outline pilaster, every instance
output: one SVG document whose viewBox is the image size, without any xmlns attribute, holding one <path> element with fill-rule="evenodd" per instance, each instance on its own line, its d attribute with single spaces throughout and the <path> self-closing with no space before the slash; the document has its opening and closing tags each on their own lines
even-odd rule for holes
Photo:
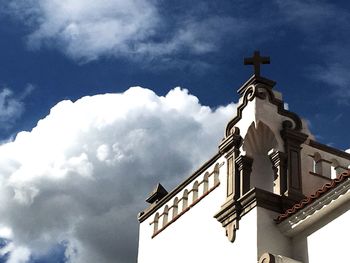
<svg viewBox="0 0 350 263">
<path fill-rule="evenodd" d="M 242 136 L 241 138 L 239 128 L 235 127 L 231 129 L 230 135 L 225 138 L 219 146 L 220 153 L 225 154 L 226 161 L 227 165 L 227 201 L 232 201 L 238 199 L 240 195 L 239 187 L 239 179 L 236 172 L 237 168 L 235 162 L 236 159 L 239 154 L 239 148 L 242 142 Z"/>
<path fill-rule="evenodd" d="M 237 166 L 237 172 L 240 184 L 240 196 L 244 195 L 246 193 L 250 190 L 250 177 L 252 170 L 253 159 L 247 156 L 243 155 L 241 155 L 236 158 L 235 162 Z"/>
<path fill-rule="evenodd" d="M 282 195 L 287 191 L 287 180 L 286 159 L 286 154 L 280 151 L 277 151 L 273 149 L 268 153 L 271 163 L 272 163 L 272 167 L 274 174 L 274 178 L 273 191 L 275 194 Z"/>
<path fill-rule="evenodd" d="M 287 155 L 288 164 L 287 169 L 287 189 L 284 194 L 289 197 L 297 201 L 305 197 L 302 193 L 302 187 L 301 164 L 301 160 L 300 153 L 302 148 L 301 144 L 305 142 L 308 136 L 308 135 L 292 129 L 291 121 L 284 121 L 283 124 L 283 130 L 281 131 L 281 135 L 284 141 L 285 145 L 285 151 Z"/>
</svg>

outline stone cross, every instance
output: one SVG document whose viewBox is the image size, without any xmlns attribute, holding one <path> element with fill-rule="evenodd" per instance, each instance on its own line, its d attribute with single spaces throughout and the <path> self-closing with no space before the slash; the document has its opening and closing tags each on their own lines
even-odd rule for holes
<svg viewBox="0 0 350 263">
<path fill-rule="evenodd" d="M 260 56 L 260 52 L 259 51 L 255 51 L 253 57 L 248 58 L 244 58 L 244 65 L 254 65 L 254 73 L 256 77 L 260 77 L 260 64 L 270 64 L 270 57 L 264 57 Z"/>
</svg>

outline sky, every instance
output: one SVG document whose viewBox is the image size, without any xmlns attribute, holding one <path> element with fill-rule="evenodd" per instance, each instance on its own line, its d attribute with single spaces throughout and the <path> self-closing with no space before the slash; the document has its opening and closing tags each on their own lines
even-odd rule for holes
<svg viewBox="0 0 350 263">
<path fill-rule="evenodd" d="M 243 66 L 243 58 L 251 56 L 256 49 L 271 59 L 271 65 L 262 65 L 262 75 L 277 82 L 276 89 L 281 92 L 290 110 L 305 118 L 316 139 L 325 144 L 345 150 L 350 148 L 348 115 L 350 111 L 350 51 L 350 7 L 348 1 L 277 0 L 263 1 L 223 0 L 219 1 L 189 0 L 168 1 L 160 0 L 0 0 L 0 199 L 0 263 L 56 263 L 60 262 L 81 263 L 127 263 L 136 262 L 138 227 L 136 216 L 146 205 L 144 201 L 156 183 L 160 182 L 169 190 L 193 172 L 203 162 L 216 152 L 218 143 L 223 136 L 225 124 L 234 114 L 238 97 L 236 90 L 253 74 L 252 66 Z"/>
</svg>

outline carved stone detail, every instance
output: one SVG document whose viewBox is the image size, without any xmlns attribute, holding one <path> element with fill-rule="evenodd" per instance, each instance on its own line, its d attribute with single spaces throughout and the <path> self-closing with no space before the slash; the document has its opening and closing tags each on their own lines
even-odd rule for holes
<svg viewBox="0 0 350 263">
<path fill-rule="evenodd" d="M 235 160 L 239 153 L 239 148 L 242 142 L 242 138 L 239 134 L 240 132 L 237 127 L 232 127 L 231 131 L 229 136 L 225 138 L 219 146 L 220 153 L 225 154 L 227 166 L 227 199 L 237 199 L 239 196 L 239 189 L 237 185 L 236 172 L 236 167 Z"/>
<path fill-rule="evenodd" d="M 295 131 L 300 131 L 302 128 L 302 122 L 298 115 L 288 110 L 284 109 L 284 102 L 276 97 L 273 92 L 273 88 L 275 84 L 275 82 L 271 80 L 253 75 L 238 91 L 239 95 L 241 96 L 242 102 L 238 107 L 236 116 L 230 121 L 228 123 L 226 127 L 226 136 L 228 136 L 231 130 L 235 125 L 238 121 L 242 119 L 242 115 L 243 109 L 247 106 L 248 102 L 253 100 L 256 97 L 263 99 L 268 98 L 269 102 L 277 106 L 278 113 L 283 116 L 287 117 L 291 120 L 290 123 Z"/>
<path fill-rule="evenodd" d="M 242 155 L 238 157 L 237 157 L 235 161 L 235 162 L 237 166 L 237 173 L 238 173 L 240 189 L 239 188 L 240 196 L 241 196 L 248 192 L 250 188 L 250 177 L 252 169 L 253 159 L 247 156 Z"/>
<path fill-rule="evenodd" d="M 240 221 L 236 219 L 236 220 L 232 222 L 225 227 L 226 231 L 226 235 L 231 243 L 233 243 L 235 241 L 236 237 L 236 231 L 238 228 L 239 222 Z"/>
<path fill-rule="evenodd" d="M 268 154 L 272 164 L 272 168 L 274 173 L 274 179 L 273 192 L 280 195 L 284 194 L 287 190 L 287 186 L 286 161 L 286 155 L 285 153 L 272 149 Z"/>
<path fill-rule="evenodd" d="M 293 199 L 298 201 L 305 197 L 302 193 L 301 170 L 300 150 L 302 149 L 301 144 L 305 142 L 308 136 L 308 135 L 297 131 L 290 128 L 290 124 L 288 120 L 282 123 L 283 130 L 281 131 L 281 135 L 284 141 L 285 145 L 285 151 L 287 155 L 288 164 L 287 171 L 287 189 L 284 194 Z"/>
<path fill-rule="evenodd" d="M 260 263 L 276 263 L 275 256 L 269 253 L 265 253 L 260 257 L 259 262 Z"/>
<path fill-rule="evenodd" d="M 247 193 L 236 200 L 231 199 L 222 205 L 220 210 L 214 216 L 222 225 L 225 229 L 226 236 L 227 236 L 230 242 L 234 242 L 237 233 L 236 233 L 239 228 L 239 221 L 244 215 L 248 213 L 257 206 L 274 211 L 278 213 L 281 213 L 291 206 L 294 202 L 287 197 L 274 194 L 270 192 L 257 188 L 253 188 Z"/>
<path fill-rule="evenodd" d="M 219 152 L 222 154 L 228 154 L 236 148 L 238 149 L 240 146 L 242 142 L 242 137 L 240 136 L 240 132 L 239 128 L 233 126 L 229 132 L 229 135 L 225 138 L 223 140 L 220 144 L 219 147 Z"/>
<path fill-rule="evenodd" d="M 239 228 L 239 220 L 241 208 L 239 203 L 232 199 L 230 201 L 226 203 L 222 206 L 220 211 L 215 215 L 214 216 L 222 225 L 225 229 L 225 232 L 227 237 L 230 242 L 234 242 L 236 237 L 236 232 Z"/>
</svg>

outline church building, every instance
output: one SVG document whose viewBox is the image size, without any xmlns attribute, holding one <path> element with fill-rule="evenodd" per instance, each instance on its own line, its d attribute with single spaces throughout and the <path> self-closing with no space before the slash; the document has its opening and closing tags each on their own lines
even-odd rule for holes
<svg viewBox="0 0 350 263">
<path fill-rule="evenodd" d="M 174 189 L 168 193 L 159 183 L 146 200 L 150 205 L 137 216 L 140 223 L 139 240 L 138 263 L 156 263 L 227 262 L 257 263 L 281 262 L 295 263 L 350 262 L 350 252 L 348 248 L 350 213 L 350 154 L 316 141 L 304 121 L 296 114 L 285 108 L 281 93 L 274 89 L 275 82 L 260 75 L 260 65 L 269 63 L 269 58 L 260 56 L 259 52 L 255 52 L 253 57 L 243 61 L 254 66 L 254 75 L 244 83 L 238 91 L 240 97 L 236 112 L 226 126 L 223 139 L 218 146 L 217 153 Z"/>
</svg>

